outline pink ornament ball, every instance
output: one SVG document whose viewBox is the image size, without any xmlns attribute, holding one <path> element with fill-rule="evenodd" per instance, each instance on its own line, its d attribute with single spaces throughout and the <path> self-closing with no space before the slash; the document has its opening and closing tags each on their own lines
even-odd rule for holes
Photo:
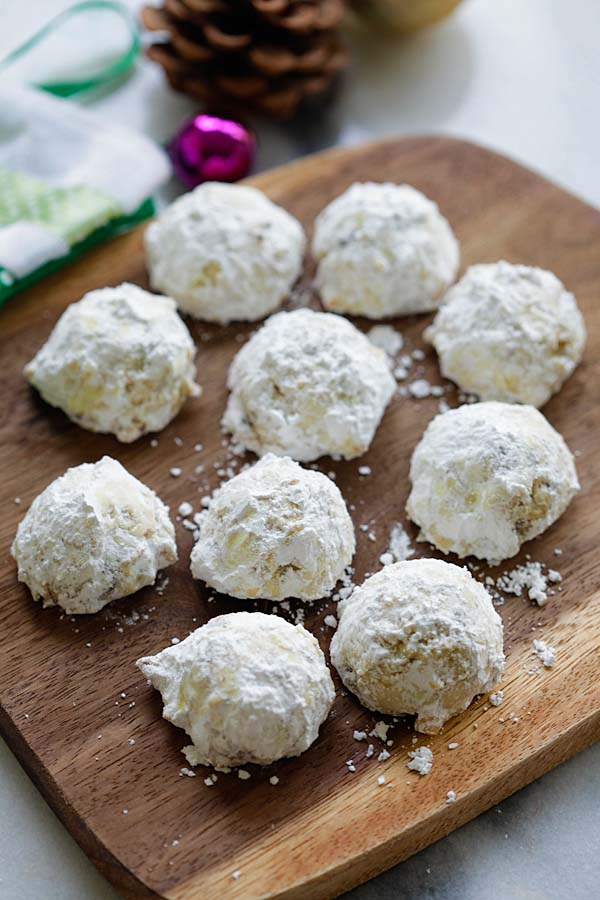
<svg viewBox="0 0 600 900">
<path fill-rule="evenodd" d="M 234 121 L 200 113 L 185 123 L 170 142 L 168 150 L 175 174 L 187 187 L 192 188 L 206 181 L 234 182 L 246 176 L 250 171 L 254 158 L 256 143 L 253 134 L 241 124 Z"/>
</svg>

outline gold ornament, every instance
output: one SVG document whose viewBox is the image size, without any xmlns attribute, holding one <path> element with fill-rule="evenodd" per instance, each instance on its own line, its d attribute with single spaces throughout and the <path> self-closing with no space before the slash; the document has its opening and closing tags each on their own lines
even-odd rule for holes
<svg viewBox="0 0 600 900">
<path fill-rule="evenodd" d="M 449 15 L 458 5 L 462 0 L 352 0 L 351 4 L 357 14 L 370 20 L 376 24 L 403 33 L 415 31 L 433 24 Z"/>
</svg>

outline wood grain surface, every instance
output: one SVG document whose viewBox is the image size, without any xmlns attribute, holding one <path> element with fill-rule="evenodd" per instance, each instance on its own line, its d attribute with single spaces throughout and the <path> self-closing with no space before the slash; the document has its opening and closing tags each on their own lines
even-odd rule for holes
<svg viewBox="0 0 600 900">
<path fill-rule="evenodd" d="M 180 559 L 169 571 L 163 593 L 151 587 L 92 616 L 71 619 L 32 602 L 27 590 L 17 582 L 9 547 L 18 523 L 34 497 L 66 468 L 110 454 L 160 494 L 174 513 L 185 499 L 198 509 L 201 496 L 216 487 L 228 456 L 218 424 L 226 401 L 225 377 L 230 360 L 253 327 L 189 323 L 198 345 L 198 374 L 204 390 L 159 437 L 154 449 L 148 437 L 129 445 L 83 431 L 41 401 L 22 379 L 21 369 L 46 338 L 60 313 L 89 289 L 129 280 L 146 286 L 141 229 L 104 246 L 10 302 L 0 316 L 1 443 L 0 602 L 0 728 L 7 741 L 71 833 L 123 896 L 201 900 L 316 900 L 333 897 L 431 843 L 586 746 L 600 735 L 600 463 L 599 459 L 600 279 L 600 213 L 534 174 L 486 150 L 459 141 L 416 137 L 332 151 L 253 178 L 252 182 L 300 218 L 309 231 L 319 209 L 356 179 L 410 182 L 437 201 L 460 237 L 463 265 L 502 258 L 552 268 L 576 294 L 586 319 L 589 336 L 584 362 L 544 411 L 575 452 L 583 489 L 559 522 L 495 575 L 530 556 L 562 571 L 562 590 L 542 609 L 523 598 L 510 597 L 502 607 L 508 656 L 503 705 L 495 710 L 483 697 L 445 727 L 443 735 L 417 741 L 433 748 L 435 766 L 426 778 L 406 770 L 413 734 L 410 721 L 393 728 L 390 760 L 365 759 L 366 745 L 352 740 L 353 729 L 370 729 L 375 721 L 338 683 L 335 707 L 316 744 L 300 758 L 253 771 L 250 781 L 221 775 L 214 786 L 206 787 L 202 768 L 194 778 L 180 776 L 186 735 L 161 719 L 161 702 L 133 664 L 137 657 L 157 651 L 216 614 L 246 607 L 223 596 L 209 603 L 209 592 L 188 573 L 192 534 L 177 524 Z M 393 522 L 403 521 L 410 455 L 439 400 L 396 397 L 389 408 L 369 452 L 357 462 L 319 461 L 324 472 L 334 470 L 357 527 L 356 581 L 377 568 Z M 437 362 L 420 337 L 430 316 L 397 320 L 409 351 L 424 347 L 427 357 L 412 370 L 440 384 Z M 556 667 L 532 672 L 531 638 L 541 637 L 557 649 Z M 321 601 L 308 610 L 306 622 L 327 650 L 331 633 L 322 623 L 335 604 Z M 310 296 L 310 265 L 296 301 Z M 372 476 L 359 478 L 358 464 L 369 464 Z M 376 541 L 357 529 L 369 522 Z M 184 469 L 180 478 L 169 476 L 172 465 Z M 456 791 L 456 803 L 446 804 L 447 791 Z M 455 390 L 447 391 L 448 403 L 457 404 Z M 432 552 L 427 545 L 418 545 L 418 556 Z M 357 772 L 346 769 L 351 757 Z"/>
</svg>

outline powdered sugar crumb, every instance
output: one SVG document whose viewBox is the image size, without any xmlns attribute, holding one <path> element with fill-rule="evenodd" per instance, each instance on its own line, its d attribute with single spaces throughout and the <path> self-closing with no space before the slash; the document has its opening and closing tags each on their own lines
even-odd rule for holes
<svg viewBox="0 0 600 900">
<path fill-rule="evenodd" d="M 401 523 L 398 522 L 392 525 L 390 532 L 388 554 L 393 557 L 393 561 L 398 562 L 403 561 L 413 556 L 415 551 L 411 543 L 410 537 Z"/>
<path fill-rule="evenodd" d="M 543 563 L 535 561 L 528 561 L 501 575 L 496 581 L 496 588 L 506 593 L 521 596 L 525 592 L 530 599 L 535 601 L 540 606 L 544 605 L 553 593 L 549 586 L 560 582 L 562 578 L 558 570 L 546 568 Z"/>
<path fill-rule="evenodd" d="M 413 398 L 418 399 L 423 399 L 431 395 L 431 385 L 426 379 L 417 379 L 408 386 L 408 391 Z"/>
<path fill-rule="evenodd" d="M 418 772 L 418 774 L 423 776 L 429 774 L 433 765 L 433 753 L 427 746 L 422 746 L 414 750 L 409 752 L 410 761 L 406 764 L 409 769 Z"/>
<path fill-rule="evenodd" d="M 549 668 L 554 666 L 556 662 L 556 653 L 554 648 L 549 646 L 545 641 L 539 640 L 533 640 L 532 645 L 532 653 L 537 656 L 545 667 Z"/>
<path fill-rule="evenodd" d="M 402 349 L 404 341 L 401 334 L 389 325 L 375 325 L 367 333 L 368 339 L 376 346 L 385 351 L 387 355 L 393 357 Z"/>
<path fill-rule="evenodd" d="M 430 382 L 423 378 L 419 378 L 409 384 L 407 389 L 409 394 L 416 399 L 423 399 L 431 396 L 440 397 L 444 394 L 444 387 L 441 385 L 432 385 Z"/>
<path fill-rule="evenodd" d="M 376 723 L 373 729 L 369 732 L 369 736 L 377 737 L 380 740 L 384 742 L 387 740 L 387 735 L 390 727 L 387 723 L 381 720 Z"/>
</svg>

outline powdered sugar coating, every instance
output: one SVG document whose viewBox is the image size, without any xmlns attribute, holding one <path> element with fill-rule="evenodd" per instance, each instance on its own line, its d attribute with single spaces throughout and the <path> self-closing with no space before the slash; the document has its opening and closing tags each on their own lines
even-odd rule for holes
<svg viewBox="0 0 600 900">
<path fill-rule="evenodd" d="M 585 325 L 574 297 L 552 273 L 538 268 L 501 262 L 470 267 L 463 278 L 448 292 L 433 323 L 425 332 L 425 337 L 436 347 L 443 375 L 457 383 L 462 390 L 476 394 L 482 399 L 524 403 L 542 407 L 571 374 L 581 358 L 585 342 Z"/>
<path fill-rule="evenodd" d="M 329 593 L 352 560 L 356 546 L 353 525 L 340 491 L 330 479 L 321 473 L 303 469 L 293 460 L 268 454 L 256 464 L 225 483 L 212 499 L 209 509 L 202 514 L 199 524 L 200 535 L 191 555 L 192 574 L 217 590 L 239 598 L 260 598 L 277 601 L 292 597 L 313 601 Z"/>
<path fill-rule="evenodd" d="M 421 529 L 419 539 L 429 541 L 444 552 L 453 552 L 462 557 L 473 555 L 494 564 L 515 555 L 523 543 L 542 533 L 561 516 L 579 488 L 573 457 L 561 436 L 536 408 L 490 401 L 460 407 L 437 416 L 431 421 L 413 454 L 410 471 L 411 489 L 406 508 L 409 516 Z"/>
<path fill-rule="evenodd" d="M 310 461 L 327 454 L 353 458 L 367 451 L 395 387 L 395 382 L 389 370 L 385 353 L 373 344 L 347 320 L 335 315 L 301 309 L 272 316 L 238 353 L 230 367 L 228 385 L 231 393 L 223 421 L 224 428 L 233 434 L 235 440 L 260 455 L 270 452 L 303 461 Z"/>
<path fill-rule="evenodd" d="M 438 306 L 439 299 L 455 278 L 459 261 L 459 248 L 451 228 L 435 204 L 419 191 L 407 185 L 368 182 L 354 184 L 325 208 L 316 219 L 312 249 L 318 264 L 316 281 L 325 307 L 333 311 L 365 316 L 374 319 L 432 310 Z"/>
<path fill-rule="evenodd" d="M 18 578 L 28 586 L 35 600 L 41 599 L 44 606 L 60 605 L 68 614 L 95 613 L 113 600 L 130 595 L 144 586 L 154 583 L 158 571 L 177 560 L 174 530 L 167 508 L 153 491 L 125 470 L 119 462 L 105 455 L 100 461 L 71 468 L 53 482 L 36 498 L 19 526 L 11 551 L 18 565 Z"/>
<path fill-rule="evenodd" d="M 174 297 L 181 310 L 197 318 L 224 323 L 236 320 L 251 321 L 261 319 L 279 306 L 300 274 L 305 246 L 305 235 L 300 223 L 284 209 L 274 204 L 259 190 L 246 186 L 208 182 L 177 199 L 147 228 L 145 236 L 146 256 L 152 286 Z"/>
<path fill-rule="evenodd" d="M 137 665 L 163 697 L 163 717 L 187 732 L 193 743 L 182 751 L 191 765 L 210 765 L 221 770 L 247 763 L 267 765 L 281 758 L 301 755 L 314 742 L 334 700 L 333 683 L 322 652 L 315 638 L 300 625 L 294 626 L 277 616 L 260 613 L 237 612 L 216 617 L 174 646 L 168 647 L 156 655 L 138 659 Z"/>
<path fill-rule="evenodd" d="M 331 643 L 331 659 L 345 684 L 368 709 L 390 715 L 415 714 L 415 730 L 427 733 L 437 733 L 447 719 L 467 708 L 476 695 L 492 689 L 501 677 L 504 666 L 502 623 L 485 588 L 463 568 L 436 559 L 418 559 L 387 566 L 369 578 L 338 606 L 339 624 Z"/>
<path fill-rule="evenodd" d="M 23 371 L 26 377 L 48 403 L 61 409 L 77 424 L 93 432 L 112 433 L 121 441 L 130 443 L 146 433 L 162 429 L 175 417 L 188 397 L 198 396 L 202 391 L 195 381 L 195 345 L 171 298 L 151 294 L 134 285 L 125 283 L 121 285 L 88 292 L 79 302 L 71 304 L 59 319 L 47 341 Z"/>
</svg>

